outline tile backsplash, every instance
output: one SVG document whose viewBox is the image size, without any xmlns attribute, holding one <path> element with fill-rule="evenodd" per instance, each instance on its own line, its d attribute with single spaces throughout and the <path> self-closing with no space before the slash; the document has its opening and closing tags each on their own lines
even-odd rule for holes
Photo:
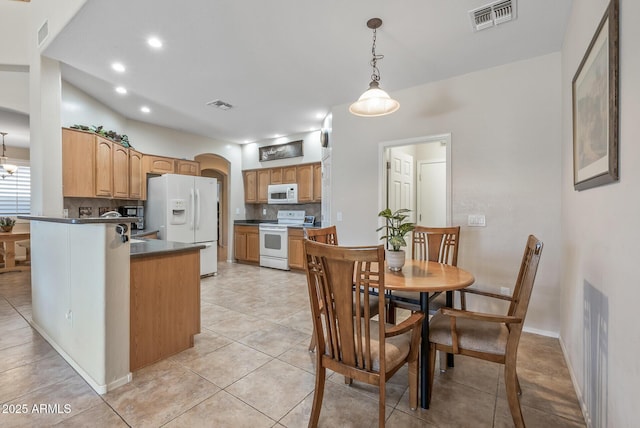
<svg viewBox="0 0 640 428">
<path fill-rule="evenodd" d="M 277 220 L 277 212 L 280 210 L 304 210 L 306 215 L 311 215 L 315 216 L 316 221 L 320 221 L 321 209 L 321 203 L 310 203 L 308 204 L 279 204 L 275 205 L 265 204 L 245 204 L 246 214 L 246 219 L 251 220 Z M 263 216 L 263 209 L 267 211 Z"/>
</svg>

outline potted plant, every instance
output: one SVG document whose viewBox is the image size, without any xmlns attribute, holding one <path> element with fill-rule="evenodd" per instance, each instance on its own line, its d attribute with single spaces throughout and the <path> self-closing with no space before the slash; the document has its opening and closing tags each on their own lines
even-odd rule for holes
<svg viewBox="0 0 640 428">
<path fill-rule="evenodd" d="M 405 251 L 400 248 L 407 246 L 405 236 L 415 228 L 415 224 L 407 221 L 406 220 L 410 217 L 406 214 L 411 211 L 405 208 L 392 212 L 388 207 L 377 215 L 385 219 L 385 224 L 376 230 L 379 231 L 385 229 L 385 235 L 379 239 L 386 239 L 387 245 L 386 256 L 387 264 L 390 270 L 395 271 L 400 271 L 405 261 Z"/>
<path fill-rule="evenodd" d="M 0 229 L 4 232 L 11 232 L 13 227 L 14 226 L 16 221 L 10 217 L 0 217 Z"/>
</svg>

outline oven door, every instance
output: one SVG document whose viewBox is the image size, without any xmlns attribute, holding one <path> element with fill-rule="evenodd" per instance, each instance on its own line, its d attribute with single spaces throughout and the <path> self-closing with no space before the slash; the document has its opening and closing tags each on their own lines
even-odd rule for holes
<svg viewBox="0 0 640 428">
<path fill-rule="evenodd" d="M 286 226 L 272 225 L 267 225 L 261 224 L 259 227 L 260 253 L 260 266 L 289 270 L 288 259 L 288 234 Z"/>
</svg>

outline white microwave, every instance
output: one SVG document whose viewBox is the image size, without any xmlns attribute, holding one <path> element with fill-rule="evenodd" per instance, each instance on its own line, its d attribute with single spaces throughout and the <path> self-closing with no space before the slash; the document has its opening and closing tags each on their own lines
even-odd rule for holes
<svg viewBox="0 0 640 428">
<path fill-rule="evenodd" d="M 291 184 L 281 184 L 269 185 L 267 189 L 268 197 L 268 204 L 294 204 L 298 203 L 298 188 L 296 182 Z"/>
</svg>

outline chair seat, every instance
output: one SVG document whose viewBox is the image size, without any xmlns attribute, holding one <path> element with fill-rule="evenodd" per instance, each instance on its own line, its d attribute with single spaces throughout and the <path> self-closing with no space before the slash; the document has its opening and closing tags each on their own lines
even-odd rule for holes
<svg viewBox="0 0 640 428">
<path fill-rule="evenodd" d="M 461 318 L 456 319 L 456 329 L 458 336 L 459 347 L 463 349 L 499 355 L 504 355 L 506 352 L 506 347 L 509 331 L 505 325 L 496 323 Z M 437 312 L 432 318 L 429 324 L 429 341 L 448 346 L 452 346 L 450 317 Z"/>
<path fill-rule="evenodd" d="M 397 366 L 405 361 L 410 351 L 411 337 L 411 333 L 407 332 L 400 335 L 386 338 L 385 343 L 385 351 L 386 359 L 385 361 L 387 369 Z M 376 372 L 380 370 L 379 333 L 379 323 L 376 321 L 370 321 L 371 328 L 370 333 L 371 338 L 370 343 L 372 350 L 372 370 Z M 391 324 L 386 324 L 388 330 L 395 326 Z M 363 347 L 365 340 L 363 336 Z"/>
</svg>

